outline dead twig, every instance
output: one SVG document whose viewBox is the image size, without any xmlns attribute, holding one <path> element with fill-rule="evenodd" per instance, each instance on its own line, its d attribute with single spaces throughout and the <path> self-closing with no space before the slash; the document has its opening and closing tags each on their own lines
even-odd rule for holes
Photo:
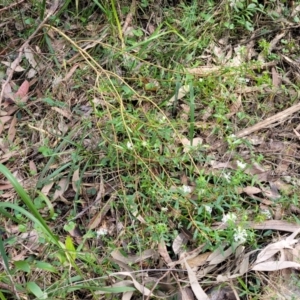
<svg viewBox="0 0 300 300">
<path fill-rule="evenodd" d="M 300 110 L 300 103 L 296 104 L 291 107 L 266 119 L 252 126 L 242 130 L 235 134 L 236 138 L 241 138 L 246 136 L 254 132 L 267 127 L 276 122 L 277 124 L 281 123 L 286 120 L 289 116 L 295 113 Z"/>
<path fill-rule="evenodd" d="M 28 47 L 30 42 L 35 36 L 47 21 L 51 15 L 53 15 L 56 10 L 57 10 L 59 2 L 58 0 L 55 0 L 50 9 L 46 17 L 45 18 L 27 40 L 19 49 L 18 51 L 19 53 L 16 59 L 12 62 L 11 67 L 11 69 L 8 76 L 6 80 L 2 86 L 2 88 L 0 96 L 0 108 L 1 106 L 2 101 L 4 94 L 5 88 L 12 78 L 15 70 L 20 63 L 21 61 L 23 52 L 26 47 Z"/>
<path fill-rule="evenodd" d="M 151 299 L 150 298 L 153 294 L 153 292 L 162 279 L 163 279 L 172 271 L 170 270 L 169 270 L 158 279 L 152 288 L 149 294 L 146 299 L 147 300 Z"/>
<path fill-rule="evenodd" d="M 19 2 L 13 3 L 8 6 L 1 9 L 0 8 L 0 13 L 4 12 L 3 11 L 11 9 L 11 8 L 20 4 L 26 0 L 20 0 Z"/>
</svg>

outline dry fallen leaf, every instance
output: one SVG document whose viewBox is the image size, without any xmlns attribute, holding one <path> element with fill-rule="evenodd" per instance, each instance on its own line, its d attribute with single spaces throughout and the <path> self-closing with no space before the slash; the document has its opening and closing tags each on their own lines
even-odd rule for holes
<svg viewBox="0 0 300 300">
<path fill-rule="evenodd" d="M 185 234 L 181 233 L 178 235 L 177 235 L 172 244 L 172 247 L 173 251 L 176 255 L 183 251 L 183 246 L 186 245 L 187 241 L 187 238 Z"/>
<path fill-rule="evenodd" d="M 261 193 L 261 189 L 259 188 L 257 188 L 252 186 L 248 186 L 242 189 L 242 191 L 248 195 L 251 196 L 255 194 Z"/>
<path fill-rule="evenodd" d="M 4 117 L 0 117 L 0 136 L 4 128 L 4 124 L 9 121 L 12 117 L 10 116 L 2 116 Z"/>
<path fill-rule="evenodd" d="M 16 72 L 23 72 L 25 69 L 19 65 L 20 66 L 18 66 L 14 69 L 14 65 L 15 65 L 15 61 L 11 63 L 10 62 L 2 61 L 1 62 L 2 64 L 8 67 L 9 67 L 8 70 L 8 71 L 12 69 Z"/>
<path fill-rule="evenodd" d="M 60 189 L 56 189 L 53 196 L 53 201 L 54 201 L 64 194 L 64 193 L 67 189 L 69 185 L 69 181 L 67 177 L 62 177 L 64 178 L 61 178 L 59 182 L 57 184 L 59 188 Z"/>
<path fill-rule="evenodd" d="M 183 98 L 189 91 L 190 88 L 189 85 L 185 85 L 185 86 L 180 87 L 178 91 L 177 100 L 179 100 Z M 167 106 L 171 106 L 174 102 L 176 98 L 175 96 L 176 95 L 172 96 L 169 100 L 167 104 Z"/>
<path fill-rule="evenodd" d="M 79 188 L 78 184 L 80 181 L 79 173 L 79 169 L 76 169 L 73 174 L 72 179 L 72 187 L 75 192 L 78 193 L 80 192 L 80 186 Z"/>
<path fill-rule="evenodd" d="M 158 245 L 158 251 L 161 256 L 167 264 L 171 263 L 172 261 L 172 259 L 171 259 L 166 246 L 164 240 L 161 240 L 159 244 Z"/>
<path fill-rule="evenodd" d="M 204 265 L 207 261 L 208 263 L 208 258 L 211 254 L 211 252 L 205 252 L 207 253 L 203 253 L 194 258 L 190 259 L 187 260 L 187 262 L 191 268 L 198 267 Z"/>
<path fill-rule="evenodd" d="M 183 151 L 186 153 L 190 151 L 191 149 L 191 147 L 195 147 L 202 144 L 203 143 L 203 139 L 199 137 L 195 138 L 192 141 L 192 145 L 190 141 L 190 140 L 184 137 L 185 138 L 181 138 L 181 142 L 184 147 Z"/>
<path fill-rule="evenodd" d="M 9 141 L 9 142 L 13 142 L 14 139 L 16 134 L 16 126 L 15 128 L 17 120 L 16 116 L 14 116 L 12 121 L 11 122 L 8 132 L 8 137 L 7 137 Z"/>
<path fill-rule="evenodd" d="M 256 265 L 250 270 L 259 271 L 275 271 L 282 270 L 288 268 L 293 268 L 300 269 L 300 264 L 295 262 L 289 261 L 267 261 L 269 262 L 264 262 Z"/>
<path fill-rule="evenodd" d="M 255 264 L 258 264 L 267 260 L 271 258 L 277 253 L 286 248 L 288 249 L 292 249 L 292 245 L 298 242 L 297 240 L 293 240 L 289 241 L 285 240 L 281 240 L 281 241 L 274 243 L 271 244 L 267 246 L 260 252 L 256 259 Z"/>
<path fill-rule="evenodd" d="M 96 213 L 90 221 L 87 227 L 91 230 L 96 228 L 100 225 L 110 208 L 111 202 L 113 202 L 115 199 L 117 195 L 116 193 L 113 193 L 104 205 L 101 210 Z"/>
<path fill-rule="evenodd" d="M 21 99 L 21 100 L 26 96 L 27 96 L 29 89 L 29 83 L 26 79 L 21 85 L 15 95 L 20 97 Z"/>
<path fill-rule="evenodd" d="M 30 171 L 33 175 L 37 174 L 37 168 L 35 162 L 32 160 L 30 160 L 29 163 L 29 167 Z"/>
<path fill-rule="evenodd" d="M 198 300 L 210 300 L 209 298 L 202 288 L 199 283 L 196 275 L 189 265 L 185 259 L 185 266 L 187 270 L 190 284 L 195 296 Z"/>
</svg>

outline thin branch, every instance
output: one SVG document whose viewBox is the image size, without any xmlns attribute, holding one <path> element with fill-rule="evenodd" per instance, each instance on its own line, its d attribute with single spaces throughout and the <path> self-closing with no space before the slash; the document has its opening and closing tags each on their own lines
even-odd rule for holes
<svg viewBox="0 0 300 300">
<path fill-rule="evenodd" d="M 20 4 L 26 0 L 20 0 L 19 2 L 13 3 L 8 6 L 1 9 L 0 8 L 0 13 L 4 12 L 3 11 L 11 9 L 11 8 Z"/>
</svg>

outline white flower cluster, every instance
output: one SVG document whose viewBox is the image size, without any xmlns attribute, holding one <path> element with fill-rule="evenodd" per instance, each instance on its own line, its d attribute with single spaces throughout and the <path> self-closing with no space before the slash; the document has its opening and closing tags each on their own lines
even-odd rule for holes
<svg viewBox="0 0 300 300">
<path fill-rule="evenodd" d="M 238 168 L 242 169 L 242 170 L 246 168 L 247 164 L 242 162 L 238 160 L 237 159 L 237 164 Z"/>
<path fill-rule="evenodd" d="M 244 2 L 240 0 L 229 0 L 229 6 L 232 7 L 236 7 L 239 2 Z"/>
<path fill-rule="evenodd" d="M 192 192 L 192 188 L 190 186 L 184 185 L 181 187 L 182 192 L 185 193 L 191 193 Z"/>
<path fill-rule="evenodd" d="M 208 205 L 204 205 L 204 208 L 208 214 L 211 214 L 212 210 L 212 207 Z"/>
<path fill-rule="evenodd" d="M 129 140 L 126 145 L 129 150 L 132 150 L 133 149 L 133 145 Z"/>
<path fill-rule="evenodd" d="M 225 178 L 227 182 L 230 182 L 231 181 L 231 177 L 230 173 L 223 172 L 225 173 L 222 174 L 224 178 Z"/>
<path fill-rule="evenodd" d="M 234 222 L 236 221 L 237 217 L 234 213 L 229 213 L 225 215 L 223 215 L 222 221 L 223 223 Z"/>
<path fill-rule="evenodd" d="M 247 231 L 241 227 L 239 225 L 238 227 L 234 229 L 234 233 L 233 237 L 235 242 L 240 243 L 245 243 L 247 239 Z M 229 213 L 225 215 L 224 215 L 222 219 L 222 222 L 226 223 L 230 222 L 234 222 L 237 220 L 237 216 L 233 213 Z"/>
<path fill-rule="evenodd" d="M 239 226 L 240 227 L 238 227 L 234 230 L 235 232 L 233 237 L 235 242 L 240 243 L 245 243 L 247 239 L 247 231 Z"/>
<path fill-rule="evenodd" d="M 267 218 L 265 219 L 271 219 L 272 218 L 272 214 L 269 209 L 263 209 L 259 212 Z"/>
</svg>

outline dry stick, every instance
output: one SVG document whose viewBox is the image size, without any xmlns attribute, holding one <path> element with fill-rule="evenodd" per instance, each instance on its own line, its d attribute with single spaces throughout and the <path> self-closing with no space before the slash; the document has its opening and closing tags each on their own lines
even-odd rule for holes
<svg viewBox="0 0 300 300">
<path fill-rule="evenodd" d="M 267 127 L 276 122 L 282 123 L 287 117 L 296 112 L 300 110 L 300 103 L 296 104 L 291 107 L 266 119 L 250 127 L 240 131 L 234 135 L 238 138 L 241 138 L 246 136 L 254 132 Z"/>
<path fill-rule="evenodd" d="M 13 62 L 11 65 L 11 69 L 9 73 L 8 77 L 2 86 L 2 88 L 0 96 L 0 108 L 1 106 L 2 100 L 3 98 L 6 85 L 9 83 L 13 76 L 13 74 L 16 68 L 20 63 L 22 58 L 22 54 L 25 48 L 28 47 L 30 42 L 35 36 L 42 27 L 53 13 L 55 12 L 58 7 L 58 0 L 56 0 L 51 7 L 49 11 L 49 12 L 45 18 L 39 25 L 37 28 L 31 35 L 23 45 L 19 48 L 18 52 L 19 52 L 18 56 Z"/>
<path fill-rule="evenodd" d="M 235 137 L 240 138 L 242 138 L 254 132 L 267 127 L 276 122 L 279 124 L 280 123 L 284 121 L 287 117 L 296 112 L 300 110 L 300 103 L 297 104 L 291 107 L 264 120 L 248 128 L 242 130 L 235 134 Z M 213 145 L 211 149 L 215 150 L 219 148 L 224 145 L 225 145 L 225 141 L 219 141 Z"/>
<path fill-rule="evenodd" d="M 3 283 L 0 282 L 0 288 L 3 289 L 7 290 L 14 294 L 15 295 L 17 299 L 21 299 L 18 294 L 14 289 L 15 288 L 7 284 Z"/>
<path fill-rule="evenodd" d="M 236 299 L 236 300 L 240 300 L 240 298 L 236 290 L 232 281 L 232 279 L 230 279 L 230 286 L 233 292 Z"/>
<path fill-rule="evenodd" d="M 158 279 L 152 288 L 149 294 L 146 299 L 147 300 L 149 300 L 151 296 L 152 296 L 155 289 L 161 280 L 168 275 L 171 271 L 172 270 L 169 270 Z"/>
<path fill-rule="evenodd" d="M 21 0 L 21 1 L 14 3 L 13 3 L 10 5 L 1 9 L 0 8 L 0 13 L 1 13 L 6 10 L 8 10 L 13 7 L 20 4 L 26 0 Z"/>
</svg>

